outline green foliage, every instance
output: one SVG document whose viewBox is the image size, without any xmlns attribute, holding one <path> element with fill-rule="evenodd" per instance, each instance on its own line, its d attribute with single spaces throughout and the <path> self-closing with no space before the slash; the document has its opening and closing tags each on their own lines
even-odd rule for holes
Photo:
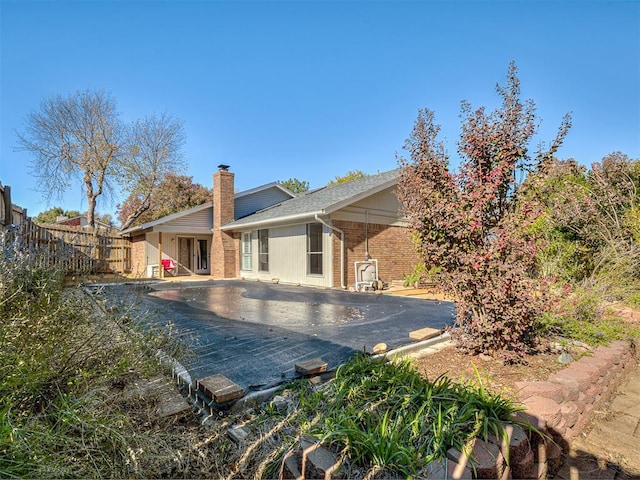
<svg viewBox="0 0 640 480">
<path fill-rule="evenodd" d="M 599 303 L 617 301 L 633 303 L 639 291 L 640 279 L 640 243 L 638 214 L 640 202 L 640 161 L 630 159 L 622 153 L 614 152 L 595 164 L 588 170 L 573 160 L 561 161 L 553 158 L 543 171 L 529 178 L 525 186 L 525 195 L 530 199 L 534 198 L 545 208 L 545 213 L 533 226 L 540 237 L 537 264 L 538 274 L 545 279 L 551 279 L 558 285 L 568 285 L 573 292 L 570 299 L 575 305 L 565 305 L 565 310 L 571 311 L 571 315 L 550 314 L 553 329 L 562 331 L 564 335 L 576 335 L 582 339 L 595 341 L 604 328 L 616 337 L 615 329 L 593 324 L 594 318 L 585 318 L 584 311 L 592 312 L 600 308 Z"/>
<path fill-rule="evenodd" d="M 413 286 L 417 284 L 422 281 L 424 277 L 426 272 L 426 268 L 424 263 L 419 263 L 414 266 L 413 271 L 409 274 L 405 274 L 403 277 L 403 282 L 404 286 Z"/>
<path fill-rule="evenodd" d="M 432 267 L 428 271 L 423 263 L 417 263 L 414 267 L 412 273 L 403 275 L 403 282 L 404 286 L 413 286 L 425 282 L 437 282 L 438 276 L 442 270 L 440 267 Z"/>
<path fill-rule="evenodd" d="M 565 282 L 610 283 L 623 283 L 637 277 L 640 270 L 640 253 L 638 211 L 640 203 L 640 161 L 630 159 L 624 154 L 613 152 L 588 170 L 573 160 L 560 161 L 555 158 L 547 164 L 545 169 L 527 180 L 525 191 L 528 198 L 534 198 L 543 205 L 545 211 L 544 220 L 537 226 L 542 239 L 538 264 L 541 274 L 546 277 L 556 277 Z"/>
<path fill-rule="evenodd" d="M 479 437 L 486 439 L 491 435 L 503 438 L 505 423 L 513 422 L 513 414 L 521 409 L 508 400 L 487 391 L 481 386 L 455 384 L 445 377 L 439 377 L 432 382 L 422 379 L 409 360 L 396 360 L 376 359 L 360 354 L 338 368 L 335 379 L 324 393 L 321 401 L 317 395 L 299 403 L 303 415 L 320 418 L 309 427 L 310 433 L 346 452 L 351 463 L 367 467 L 374 467 L 407 476 L 414 475 L 428 463 L 444 459 L 449 448 L 453 447 L 463 450 L 469 439 Z"/>
<path fill-rule="evenodd" d="M 544 335 L 552 335 L 580 341 L 593 346 L 600 345 L 605 345 L 614 340 L 626 340 L 640 337 L 640 326 L 630 325 L 610 314 L 604 306 L 606 299 L 594 288 L 581 286 L 574 289 L 566 285 L 561 291 L 552 292 L 556 300 L 552 308 L 539 317 L 538 326 Z"/>
<path fill-rule="evenodd" d="M 80 211 L 72 210 L 63 211 L 62 207 L 57 206 L 49 209 L 45 211 L 39 213 L 34 219 L 37 223 L 56 223 L 59 216 L 64 216 L 68 218 L 73 218 L 81 215 Z"/>
<path fill-rule="evenodd" d="M 341 176 L 337 176 L 332 180 L 328 182 L 327 186 L 331 186 L 350 182 L 354 180 L 368 176 L 369 175 L 360 170 L 356 169 L 357 170 L 352 170 L 348 171 L 345 175 Z"/>
<path fill-rule="evenodd" d="M 635 291 L 629 295 L 629 296 L 627 300 L 628 304 L 633 308 L 640 310 L 640 285 L 636 284 L 635 287 Z"/>
<path fill-rule="evenodd" d="M 292 177 L 286 180 L 279 182 L 282 186 L 286 188 L 294 194 L 303 193 L 309 190 L 309 182 L 305 180 L 305 181 L 300 180 Z"/>
<path fill-rule="evenodd" d="M 136 473 L 131 454 L 139 449 L 134 432 L 136 428 L 128 417 L 113 411 L 109 407 L 107 398 L 80 396 L 57 391 L 43 407 L 43 411 L 37 415 L 30 415 L 24 419 L 18 418 L 11 409 L 3 416 L 4 425 L 0 425 L 1 444 L 0 451 L 0 470 L 9 477 L 26 478 L 77 478 L 130 477 Z M 10 429 L 10 435 L 3 435 Z"/>
</svg>

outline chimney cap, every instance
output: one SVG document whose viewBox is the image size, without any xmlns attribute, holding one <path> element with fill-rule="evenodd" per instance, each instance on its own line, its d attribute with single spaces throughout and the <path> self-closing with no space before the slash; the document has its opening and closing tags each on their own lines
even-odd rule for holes
<svg viewBox="0 0 640 480">
<path fill-rule="evenodd" d="M 222 171 L 228 171 L 228 170 L 230 166 L 228 165 L 220 164 L 219 166 L 218 164 L 218 169 Z"/>
</svg>

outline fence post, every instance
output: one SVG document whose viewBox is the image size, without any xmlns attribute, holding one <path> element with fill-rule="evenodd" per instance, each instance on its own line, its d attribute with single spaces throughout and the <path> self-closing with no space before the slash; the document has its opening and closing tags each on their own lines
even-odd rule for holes
<svg viewBox="0 0 640 480">
<path fill-rule="evenodd" d="M 11 197 L 11 186 L 5 185 L 2 189 L 3 202 L 4 206 L 3 218 L 3 222 L 4 226 L 10 226 L 13 222 L 13 209 Z"/>
</svg>

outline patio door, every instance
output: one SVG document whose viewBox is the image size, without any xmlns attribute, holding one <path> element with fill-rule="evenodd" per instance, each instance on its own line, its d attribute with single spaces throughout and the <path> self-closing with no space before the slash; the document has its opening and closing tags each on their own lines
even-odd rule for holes
<svg viewBox="0 0 640 480">
<path fill-rule="evenodd" d="M 195 268 L 194 272 L 197 274 L 207 274 L 210 272 L 209 267 L 209 243 L 207 239 L 196 239 L 195 262 Z"/>
<path fill-rule="evenodd" d="M 179 266 L 178 271 L 179 274 L 189 274 L 193 273 L 194 242 L 194 239 L 189 237 L 178 237 L 178 262 Z"/>
</svg>

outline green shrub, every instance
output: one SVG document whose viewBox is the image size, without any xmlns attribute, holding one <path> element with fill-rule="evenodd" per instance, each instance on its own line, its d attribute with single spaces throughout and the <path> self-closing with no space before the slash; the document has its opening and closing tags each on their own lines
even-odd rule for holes
<svg viewBox="0 0 640 480">
<path fill-rule="evenodd" d="M 640 289 L 638 285 L 635 286 L 637 290 L 633 292 L 629 295 L 627 299 L 627 304 L 628 302 L 629 306 L 635 309 L 640 309 Z"/>
<path fill-rule="evenodd" d="M 539 317 L 538 322 L 539 327 L 544 335 L 554 335 L 580 341 L 593 346 L 606 344 L 614 340 L 628 339 L 640 337 L 640 326 L 630 325 L 615 317 L 607 310 L 603 296 L 592 286 L 572 289 L 567 286 L 559 292 L 555 292 L 556 299 L 552 309 Z"/>
<path fill-rule="evenodd" d="M 438 274 L 443 270 L 438 267 L 432 267 L 428 271 L 423 263 L 417 263 L 414 267 L 412 273 L 403 275 L 403 282 L 404 286 L 413 286 L 419 284 L 423 282 L 433 282 L 437 281 Z"/>
</svg>

